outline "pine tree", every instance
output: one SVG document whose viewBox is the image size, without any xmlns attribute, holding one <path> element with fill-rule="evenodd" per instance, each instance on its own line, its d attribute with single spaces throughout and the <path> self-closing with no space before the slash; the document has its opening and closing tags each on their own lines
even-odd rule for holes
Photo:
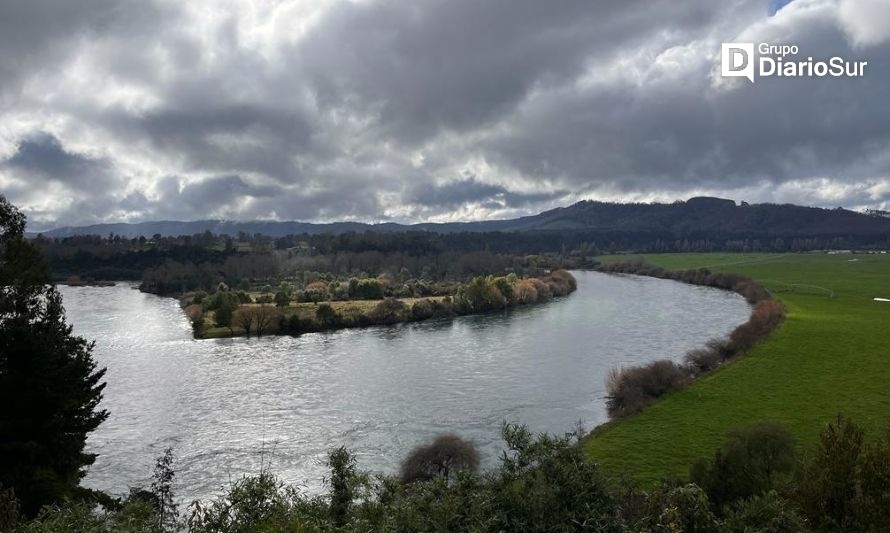
<svg viewBox="0 0 890 533">
<path fill-rule="evenodd" d="M 93 463 L 96 456 L 85 452 L 86 437 L 109 415 L 98 406 L 102 397 L 104 369 L 98 369 L 92 355 L 93 344 L 72 334 L 72 328 L 67 323 L 60 293 L 51 285 L 47 266 L 38 249 L 24 238 L 25 216 L 0 194 L 0 485 L 13 490 L 26 514 L 33 515 L 44 505 L 79 495 L 78 484 L 85 473 L 84 468 Z"/>
</svg>

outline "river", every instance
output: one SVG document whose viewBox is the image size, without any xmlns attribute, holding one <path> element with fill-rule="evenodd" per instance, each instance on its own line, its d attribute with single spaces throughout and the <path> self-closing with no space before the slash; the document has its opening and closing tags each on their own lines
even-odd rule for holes
<svg viewBox="0 0 890 533">
<path fill-rule="evenodd" d="M 644 277 L 575 271 L 579 289 L 568 297 L 501 313 L 381 327 L 261 339 L 192 340 L 190 326 L 175 300 L 142 293 L 125 283 L 112 287 L 63 287 L 64 303 L 76 333 L 96 342 L 95 359 L 108 369 L 103 406 L 112 414 L 88 440 L 87 450 L 100 455 L 84 480 L 86 486 L 125 495 L 130 487 L 147 485 L 154 460 L 168 445 L 174 447 L 177 494 L 183 500 L 210 497 L 244 474 L 269 468 L 284 480 L 316 493 L 321 485 L 326 451 L 343 444 L 357 455 L 360 468 L 394 473 L 401 458 L 414 446 L 442 432 L 454 432 L 475 442 L 487 466 L 495 463 L 502 447 L 499 432 L 503 420 L 526 423 L 532 430 L 561 433 L 573 430 L 580 422 L 589 429 L 605 420 L 605 377 L 610 368 L 662 358 L 675 358 L 745 321 L 751 308 L 734 293 Z"/>
</svg>

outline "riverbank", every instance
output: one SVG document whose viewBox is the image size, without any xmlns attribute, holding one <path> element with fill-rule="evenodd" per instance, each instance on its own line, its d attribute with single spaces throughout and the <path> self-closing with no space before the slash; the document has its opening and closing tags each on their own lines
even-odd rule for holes
<svg viewBox="0 0 890 533">
<path fill-rule="evenodd" d="M 638 481 L 652 483 L 669 476 L 687 477 L 689 465 L 701 458 L 710 457 L 731 429 L 765 419 L 783 423 L 795 437 L 799 449 L 815 447 L 820 429 L 840 412 L 861 421 L 868 431 L 880 431 L 890 408 L 890 397 L 885 393 L 890 374 L 890 361 L 883 356 L 890 341 L 890 331 L 885 327 L 890 319 L 890 309 L 872 300 L 877 294 L 890 292 L 890 258 L 878 255 L 861 256 L 854 263 L 842 256 L 819 254 L 652 254 L 641 258 L 666 270 L 707 268 L 716 273 L 735 273 L 750 277 L 771 291 L 787 308 L 787 317 L 782 327 L 736 362 L 662 398 L 638 414 L 607 425 L 583 443 L 587 456 L 617 475 L 626 473 Z M 603 257 L 605 263 L 627 258 Z"/>
<path fill-rule="evenodd" d="M 274 335 L 298 335 L 303 333 L 421 321 L 429 319 L 461 316 L 501 310 L 540 303 L 571 294 L 577 289 L 577 282 L 572 274 L 564 270 L 555 270 L 545 276 L 520 278 L 514 276 L 478 276 L 459 286 L 450 295 L 412 298 L 357 299 L 337 301 L 291 302 L 289 298 L 268 297 L 252 298 L 247 294 L 222 291 L 209 295 L 187 295 L 179 301 L 192 324 L 195 339 Z"/>
<path fill-rule="evenodd" d="M 60 285 L 75 287 L 111 287 L 116 285 L 117 281 L 101 280 L 81 279 L 78 277 L 75 276 L 56 282 Z"/>
</svg>

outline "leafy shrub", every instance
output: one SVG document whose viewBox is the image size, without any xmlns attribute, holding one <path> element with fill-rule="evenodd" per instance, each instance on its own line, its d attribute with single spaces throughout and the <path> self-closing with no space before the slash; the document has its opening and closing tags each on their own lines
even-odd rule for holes
<svg viewBox="0 0 890 533">
<path fill-rule="evenodd" d="M 504 308 L 507 304 L 507 300 L 498 288 L 496 283 L 489 277 L 480 276 L 472 278 L 469 283 L 459 289 L 456 295 L 456 302 L 460 311 L 464 313 L 481 312 Z"/>
<path fill-rule="evenodd" d="M 346 524 L 355 493 L 356 462 L 355 457 L 348 452 L 343 446 L 331 451 L 328 456 L 328 464 L 331 469 L 331 476 L 329 482 L 331 494 L 330 515 L 336 525 L 341 526 Z"/>
<path fill-rule="evenodd" d="M 861 493 L 859 505 L 860 520 L 863 524 L 876 526 L 882 524 L 890 524 L 890 430 L 884 433 L 883 438 L 874 443 L 867 444 L 861 456 L 860 481 L 860 487 Z"/>
<path fill-rule="evenodd" d="M 19 523 L 21 516 L 21 506 L 15 496 L 14 490 L 4 488 L 0 484 L 0 531 L 13 531 Z"/>
<path fill-rule="evenodd" d="M 295 313 L 288 317 L 286 326 L 285 330 L 288 334 L 293 335 L 300 333 L 301 323 L 299 316 Z"/>
<path fill-rule="evenodd" d="M 450 317 L 454 315 L 453 303 L 450 297 L 446 297 L 441 300 L 432 300 L 430 301 L 432 309 L 432 318 Z"/>
<path fill-rule="evenodd" d="M 203 300 L 202 303 L 205 309 L 211 311 L 216 310 L 223 306 L 227 305 L 236 306 L 243 302 L 242 301 L 237 293 L 233 293 L 226 291 L 217 291 Z"/>
<path fill-rule="evenodd" d="M 411 311 L 412 317 L 416 320 L 424 320 L 432 317 L 434 313 L 433 305 L 430 300 L 423 299 L 415 302 L 412 306 Z"/>
<path fill-rule="evenodd" d="M 792 503 L 779 496 L 776 491 L 770 491 L 765 494 L 750 497 L 733 504 L 727 511 L 721 530 L 727 533 L 744 533 L 759 532 L 782 533 L 796 533 L 807 530 L 806 523 L 794 507 Z"/>
<path fill-rule="evenodd" d="M 717 511 L 722 511 L 723 506 L 732 502 L 754 496 L 761 496 L 772 490 L 780 488 L 789 478 L 796 464 L 794 441 L 790 433 L 780 424 L 773 422 L 760 422 L 730 433 L 726 442 L 711 461 L 702 461 L 694 465 L 690 472 L 690 479 L 705 490 Z"/>
<path fill-rule="evenodd" d="M 405 320 L 409 311 L 407 306 L 403 301 L 393 298 L 386 298 L 378 303 L 370 313 L 371 320 L 375 323 L 389 324 L 399 322 Z"/>
<path fill-rule="evenodd" d="M 687 370 L 673 362 L 668 360 L 658 360 L 642 366 L 628 367 L 621 369 L 612 369 L 607 377 L 607 409 L 610 417 L 617 418 L 638 412 L 658 398 L 669 392 L 683 387 L 689 383 L 690 377 Z"/>
<path fill-rule="evenodd" d="M 717 518 L 711 510 L 707 496 L 701 488 L 693 484 L 674 486 L 664 484 L 646 495 L 642 514 L 633 521 L 633 527 L 628 530 L 635 531 L 695 532 L 710 532 L 717 531 L 719 523 Z"/>
<path fill-rule="evenodd" d="M 330 304 L 323 303 L 317 306 L 316 313 L 315 313 L 318 324 L 322 327 L 328 327 L 332 326 L 336 323 L 338 316 L 336 312 Z"/>
<path fill-rule="evenodd" d="M 274 299 L 276 306 L 281 307 L 285 307 L 289 306 L 291 299 L 290 295 L 284 291 L 280 291 L 275 294 Z"/>
<path fill-rule="evenodd" d="M 214 319 L 217 326 L 222 327 L 231 327 L 233 323 L 234 314 L 239 305 L 237 297 L 235 298 L 226 298 L 216 309 L 214 313 Z"/>
<path fill-rule="evenodd" d="M 757 494 L 731 499 L 719 505 L 709 499 L 708 491 L 695 484 L 668 482 L 643 490 L 636 486 L 607 480 L 578 444 L 578 433 L 563 436 L 535 435 L 523 426 L 504 424 L 503 435 L 506 445 L 499 467 L 481 475 L 470 469 L 443 468 L 441 458 L 456 455 L 448 452 L 421 462 L 420 476 L 406 485 L 397 478 L 371 475 L 357 469 L 355 457 L 340 447 L 328 454 L 327 493 L 317 496 L 304 494 L 266 472 L 237 481 L 215 500 L 192 503 L 187 524 L 189 532 L 313 531 L 492 531 L 714 532 L 887 531 L 889 508 L 886 504 L 890 458 L 890 437 L 867 444 L 860 429 L 841 417 L 823 432 L 822 445 L 796 477 L 786 477 L 798 487 L 776 483 L 775 473 L 787 474 L 787 467 L 776 467 L 786 452 L 776 453 L 776 436 L 782 433 L 774 424 L 762 423 L 733 432 L 719 453 L 734 458 L 736 467 L 719 480 L 735 486 L 740 479 L 745 483 L 748 469 L 760 480 L 772 477 L 774 489 L 759 488 Z M 126 501 L 101 500 L 104 511 L 98 510 L 95 501 L 83 502 L 72 501 L 44 508 L 36 519 L 24 521 L 10 492 L 0 490 L 0 530 L 25 533 L 82 531 L 87 532 L 169 532 L 175 521 L 161 523 L 160 503 L 166 490 L 155 483 L 152 491 L 138 491 Z M 172 471 L 165 467 L 155 479 L 172 479 Z"/>
<path fill-rule="evenodd" d="M 369 278 L 358 280 L 354 278 L 349 282 L 349 297 L 356 299 L 382 299 L 384 296 L 384 285 L 377 279 Z"/>
<path fill-rule="evenodd" d="M 514 303 L 515 299 L 514 288 L 514 284 L 509 281 L 506 277 L 502 276 L 500 277 L 496 277 L 490 280 L 489 283 L 496 288 L 499 293 L 503 296 L 506 305 L 510 305 Z"/>
<path fill-rule="evenodd" d="M 151 493 L 157 517 L 157 526 L 160 531 L 176 531 L 179 526 L 179 517 L 178 506 L 175 502 L 175 497 L 173 489 L 173 481 L 175 474 L 173 467 L 173 451 L 169 446 L 161 457 L 157 458 L 152 478 Z"/>
<path fill-rule="evenodd" d="M 820 434 L 820 446 L 802 469 L 797 488 L 797 497 L 806 515 L 815 529 L 829 531 L 883 531 L 890 522 L 890 495 L 888 491 L 890 476 L 890 435 L 875 443 L 866 443 L 863 430 L 849 419 L 840 415 Z"/>
<path fill-rule="evenodd" d="M 296 297 L 299 302 L 311 302 L 315 303 L 329 299 L 328 283 L 318 280 L 320 281 L 314 281 L 306 285 L 303 291 L 297 291 Z"/>
<path fill-rule="evenodd" d="M 187 520 L 189 531 L 195 533 L 239 532 L 256 531 L 281 531 L 289 524 L 295 531 L 300 523 L 306 523 L 300 519 L 300 495 L 294 488 L 286 486 L 274 476 L 264 472 L 257 476 L 245 477 L 233 483 L 226 494 L 206 503 L 196 502 L 191 505 L 191 513 Z"/>
<path fill-rule="evenodd" d="M 492 482 L 488 486 L 494 519 L 487 529 L 494 531 L 528 531 L 619 530 L 615 502 L 607 484 L 600 474 L 596 464 L 587 460 L 581 447 L 576 444 L 580 435 L 570 434 L 560 437 L 543 434 L 534 435 L 523 425 L 505 424 L 502 433 L 507 449 L 502 456 L 500 468 Z"/>
</svg>

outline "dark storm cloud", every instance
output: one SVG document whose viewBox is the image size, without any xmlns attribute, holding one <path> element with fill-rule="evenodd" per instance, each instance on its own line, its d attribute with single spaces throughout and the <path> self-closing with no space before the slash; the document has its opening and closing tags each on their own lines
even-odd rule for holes
<svg viewBox="0 0 890 533">
<path fill-rule="evenodd" d="M 153 28 L 161 19 L 153 3 L 135 0 L 5 0 L 0 7 L 0 87 L 0 104 L 21 91 L 28 76 L 62 66 L 82 43 L 102 38 L 121 31 L 135 38 L 140 33 L 140 29 Z"/>
<path fill-rule="evenodd" d="M 658 79 L 662 72 L 647 72 L 645 83 L 621 78 L 586 90 L 558 91 L 529 103 L 509 129 L 488 139 L 484 152 L 526 175 L 562 175 L 581 188 L 599 184 L 621 191 L 684 191 L 696 188 L 717 190 L 740 189 L 763 180 L 776 184 L 816 177 L 830 177 L 848 181 L 890 176 L 890 164 L 885 155 L 890 144 L 890 109 L 885 102 L 890 79 L 890 46 L 884 45 L 863 51 L 851 46 L 834 20 L 816 16 L 801 19 L 782 36 L 816 58 L 843 56 L 851 59 L 868 57 L 869 75 L 861 79 L 761 79 L 754 86 L 746 82 L 736 87 L 715 89 L 708 75 L 713 66 L 703 56 L 678 78 Z"/>
<path fill-rule="evenodd" d="M 440 128 L 473 129 L 501 119 L 537 87 L 559 85 L 572 80 L 586 64 L 646 39 L 654 23 L 665 24 L 663 29 L 691 31 L 706 26 L 717 11 L 709 1 L 676 2 L 632 0 L 597 2 L 595 9 L 588 0 L 561 2 L 558 6 L 533 0 L 513 1 L 436 0 L 419 4 L 391 1 L 336 4 L 298 50 L 322 100 L 333 105 L 356 106 L 359 110 L 377 113 L 385 132 L 405 142 L 416 142 L 436 133 Z"/>
<path fill-rule="evenodd" d="M 461 0 L 329 2 L 140 2 L 16 0 L 0 6 L 0 187 L 40 225 L 147 219 L 249 218 L 399 220 L 474 218 L 523 214 L 586 197 L 613 199 L 673 199 L 701 192 L 757 201 L 794 201 L 827 205 L 890 207 L 890 106 L 886 104 L 890 77 L 890 23 L 881 0 L 620 1 Z M 869 60 L 868 77 L 856 80 L 771 80 L 726 84 L 715 77 L 721 40 L 792 42 L 816 58 L 838 55 Z"/>
<path fill-rule="evenodd" d="M 283 181 L 294 181 L 299 177 L 295 157 L 311 151 L 311 126 L 305 116 L 287 110 L 253 105 L 226 105 L 187 109 L 166 109 L 132 120 L 128 117 L 124 118 L 134 130 L 127 132 L 135 139 L 144 136 L 161 152 L 182 154 L 188 158 L 185 170 L 220 172 L 259 172 Z"/>
<path fill-rule="evenodd" d="M 237 174 L 211 177 L 190 183 L 179 177 L 169 176 L 159 180 L 157 191 L 160 196 L 157 201 L 152 201 L 140 193 L 133 193 L 120 203 L 135 211 L 147 210 L 153 219 L 168 219 L 182 217 L 182 213 L 193 213 L 189 218 L 224 218 L 244 220 L 270 218 L 289 219 L 304 217 L 315 219 L 359 218 L 370 219 L 380 212 L 380 207 L 368 189 L 364 187 L 341 191 L 323 190 L 313 191 L 275 183 L 269 184 L 255 183 Z"/>
<path fill-rule="evenodd" d="M 72 152 L 65 149 L 57 138 L 50 134 L 39 132 L 30 135 L 21 140 L 14 155 L 4 161 L 0 161 L 0 169 L 7 171 L 21 181 L 36 185 L 42 182 L 55 181 L 72 190 L 85 189 L 99 189 L 114 184 L 113 170 L 110 161 Z"/>
</svg>

